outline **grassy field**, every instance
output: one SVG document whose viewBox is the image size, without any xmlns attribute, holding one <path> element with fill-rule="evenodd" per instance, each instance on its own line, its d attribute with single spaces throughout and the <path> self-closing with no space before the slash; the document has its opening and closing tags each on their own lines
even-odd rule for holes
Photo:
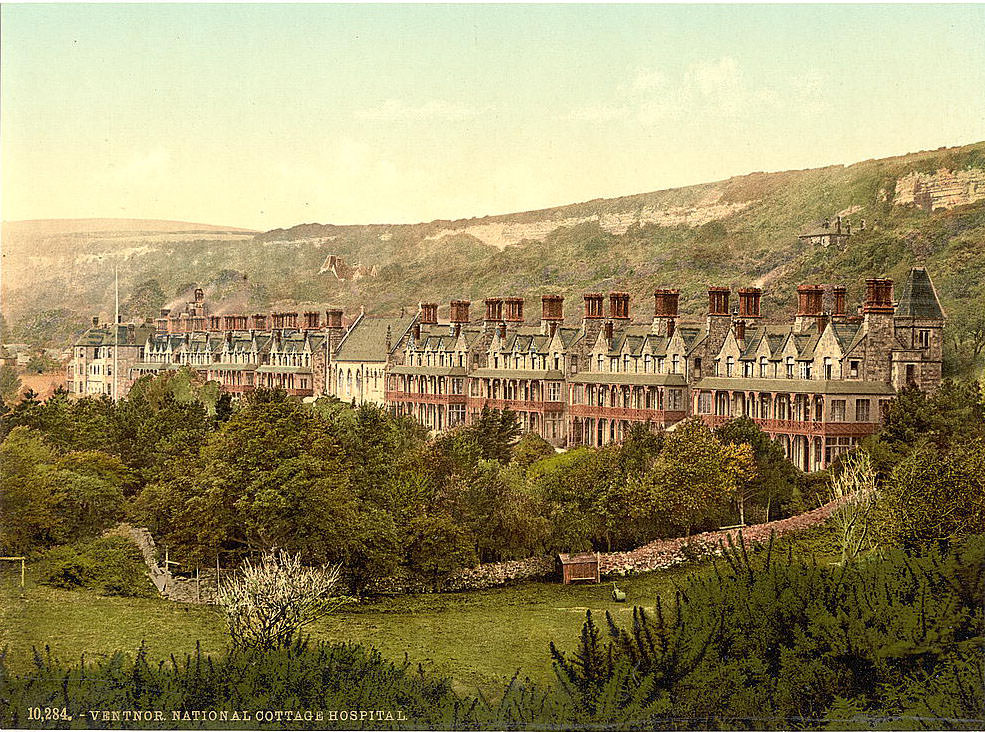
<svg viewBox="0 0 985 732">
<path fill-rule="evenodd" d="M 569 586 L 539 582 L 475 592 L 381 598 L 356 604 L 318 624 L 311 632 L 314 638 L 335 641 L 354 641 L 379 648 L 388 657 L 422 664 L 427 670 L 452 677 L 457 691 L 496 695 L 516 671 L 543 683 L 553 680 L 548 644 L 552 639 L 561 649 L 573 649 L 588 608 L 601 615 L 608 609 L 618 621 L 630 619 L 633 604 L 652 608 L 658 596 L 672 602 L 675 585 L 690 574 L 712 572 L 710 563 L 621 579 L 617 584 L 629 594 L 626 605 L 610 601 L 610 584 Z M 165 658 L 191 652 L 199 642 L 206 653 L 218 652 L 226 643 L 223 618 L 214 607 L 178 604 L 155 598 L 102 597 L 89 592 L 60 590 L 30 583 L 23 595 L 13 583 L 5 581 L 0 601 L 0 647 L 6 647 L 8 662 L 15 671 L 25 672 L 30 666 L 32 648 L 49 646 L 54 654 L 64 659 L 102 656 L 117 650 L 132 651 L 145 641 L 152 658 Z M 830 538 L 823 527 L 791 540 L 798 554 L 814 553 L 822 561 L 829 561 Z"/>
</svg>

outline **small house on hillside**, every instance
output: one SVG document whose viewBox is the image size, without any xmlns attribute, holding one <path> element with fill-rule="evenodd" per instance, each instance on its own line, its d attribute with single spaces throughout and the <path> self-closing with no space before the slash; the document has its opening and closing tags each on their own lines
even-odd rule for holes
<svg viewBox="0 0 985 732">
<path fill-rule="evenodd" d="M 568 584 L 578 581 L 600 582 L 599 556 L 597 553 L 588 552 L 584 553 L 570 554 L 562 553 L 558 555 L 563 583 Z"/>
</svg>

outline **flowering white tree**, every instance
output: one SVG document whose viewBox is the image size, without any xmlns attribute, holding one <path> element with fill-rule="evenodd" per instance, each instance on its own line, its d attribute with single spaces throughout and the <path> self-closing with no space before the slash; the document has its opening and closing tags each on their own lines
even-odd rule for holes
<svg viewBox="0 0 985 732">
<path fill-rule="evenodd" d="M 234 577 L 220 586 L 217 603 L 225 609 L 229 632 L 234 645 L 262 650 L 285 648 L 300 639 L 302 629 L 351 601 L 350 597 L 338 593 L 340 582 L 341 566 L 307 567 L 301 563 L 300 555 L 281 551 L 266 553 L 256 565 L 247 559 Z"/>
</svg>

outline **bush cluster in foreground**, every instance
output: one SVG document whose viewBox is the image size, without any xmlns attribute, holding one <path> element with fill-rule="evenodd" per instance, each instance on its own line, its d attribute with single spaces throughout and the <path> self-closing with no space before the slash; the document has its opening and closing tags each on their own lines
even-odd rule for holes
<svg viewBox="0 0 985 732">
<path fill-rule="evenodd" d="M 144 653 L 67 666 L 39 654 L 32 673 L 16 677 L 0 665 L 0 725 L 27 725 L 23 710 L 35 705 L 80 709 L 279 710 L 400 709 L 406 722 L 325 721 L 326 728 L 539 729 L 818 729 L 979 728 L 985 719 L 982 651 L 985 645 L 985 535 L 954 544 L 946 553 L 935 548 L 919 555 L 896 549 L 838 566 L 821 567 L 767 547 L 752 552 L 741 545 L 728 549 L 711 577 L 691 576 L 682 583 L 672 606 L 635 610 L 631 627 L 619 627 L 609 619 L 602 631 L 589 613 L 576 652 L 565 655 L 552 646 L 557 682 L 548 688 L 515 677 L 498 702 L 457 696 L 448 682 L 355 645 L 305 645 L 258 652 L 237 648 L 215 658 L 201 655 L 152 663 Z M 128 726 L 211 726 L 167 720 L 167 724 L 140 723 Z M 243 727 L 311 726 L 251 721 Z"/>
</svg>

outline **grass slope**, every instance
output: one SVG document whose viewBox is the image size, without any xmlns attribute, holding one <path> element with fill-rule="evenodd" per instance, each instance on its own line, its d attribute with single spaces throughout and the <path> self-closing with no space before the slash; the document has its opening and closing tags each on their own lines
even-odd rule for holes
<svg viewBox="0 0 985 732">
<path fill-rule="evenodd" d="M 671 603 L 677 582 L 690 573 L 712 572 L 710 562 L 620 580 L 618 585 L 628 593 L 627 604 L 612 603 L 609 584 L 568 586 L 539 582 L 475 592 L 378 598 L 352 606 L 313 627 L 311 635 L 320 639 L 357 642 L 380 649 L 384 656 L 397 660 L 408 659 L 438 673 L 452 677 L 456 691 L 497 695 L 516 671 L 542 683 L 554 680 L 547 645 L 552 640 L 563 650 L 574 650 L 588 608 L 601 616 L 607 610 L 624 623 L 630 620 L 633 604 L 652 608 L 658 598 Z M 217 653 L 226 643 L 223 618 L 215 607 L 178 604 L 159 599 L 102 597 L 89 592 L 59 590 L 30 583 L 23 595 L 7 575 L 0 592 L 0 648 L 7 648 L 10 667 L 21 672 L 29 668 L 32 647 L 50 646 L 54 654 L 65 659 L 106 656 L 117 650 L 133 651 L 144 641 L 152 658 L 190 653 L 198 642 L 206 653 Z M 799 554 L 830 562 L 831 530 L 821 527 L 780 540 L 778 547 L 790 546 Z"/>
</svg>

